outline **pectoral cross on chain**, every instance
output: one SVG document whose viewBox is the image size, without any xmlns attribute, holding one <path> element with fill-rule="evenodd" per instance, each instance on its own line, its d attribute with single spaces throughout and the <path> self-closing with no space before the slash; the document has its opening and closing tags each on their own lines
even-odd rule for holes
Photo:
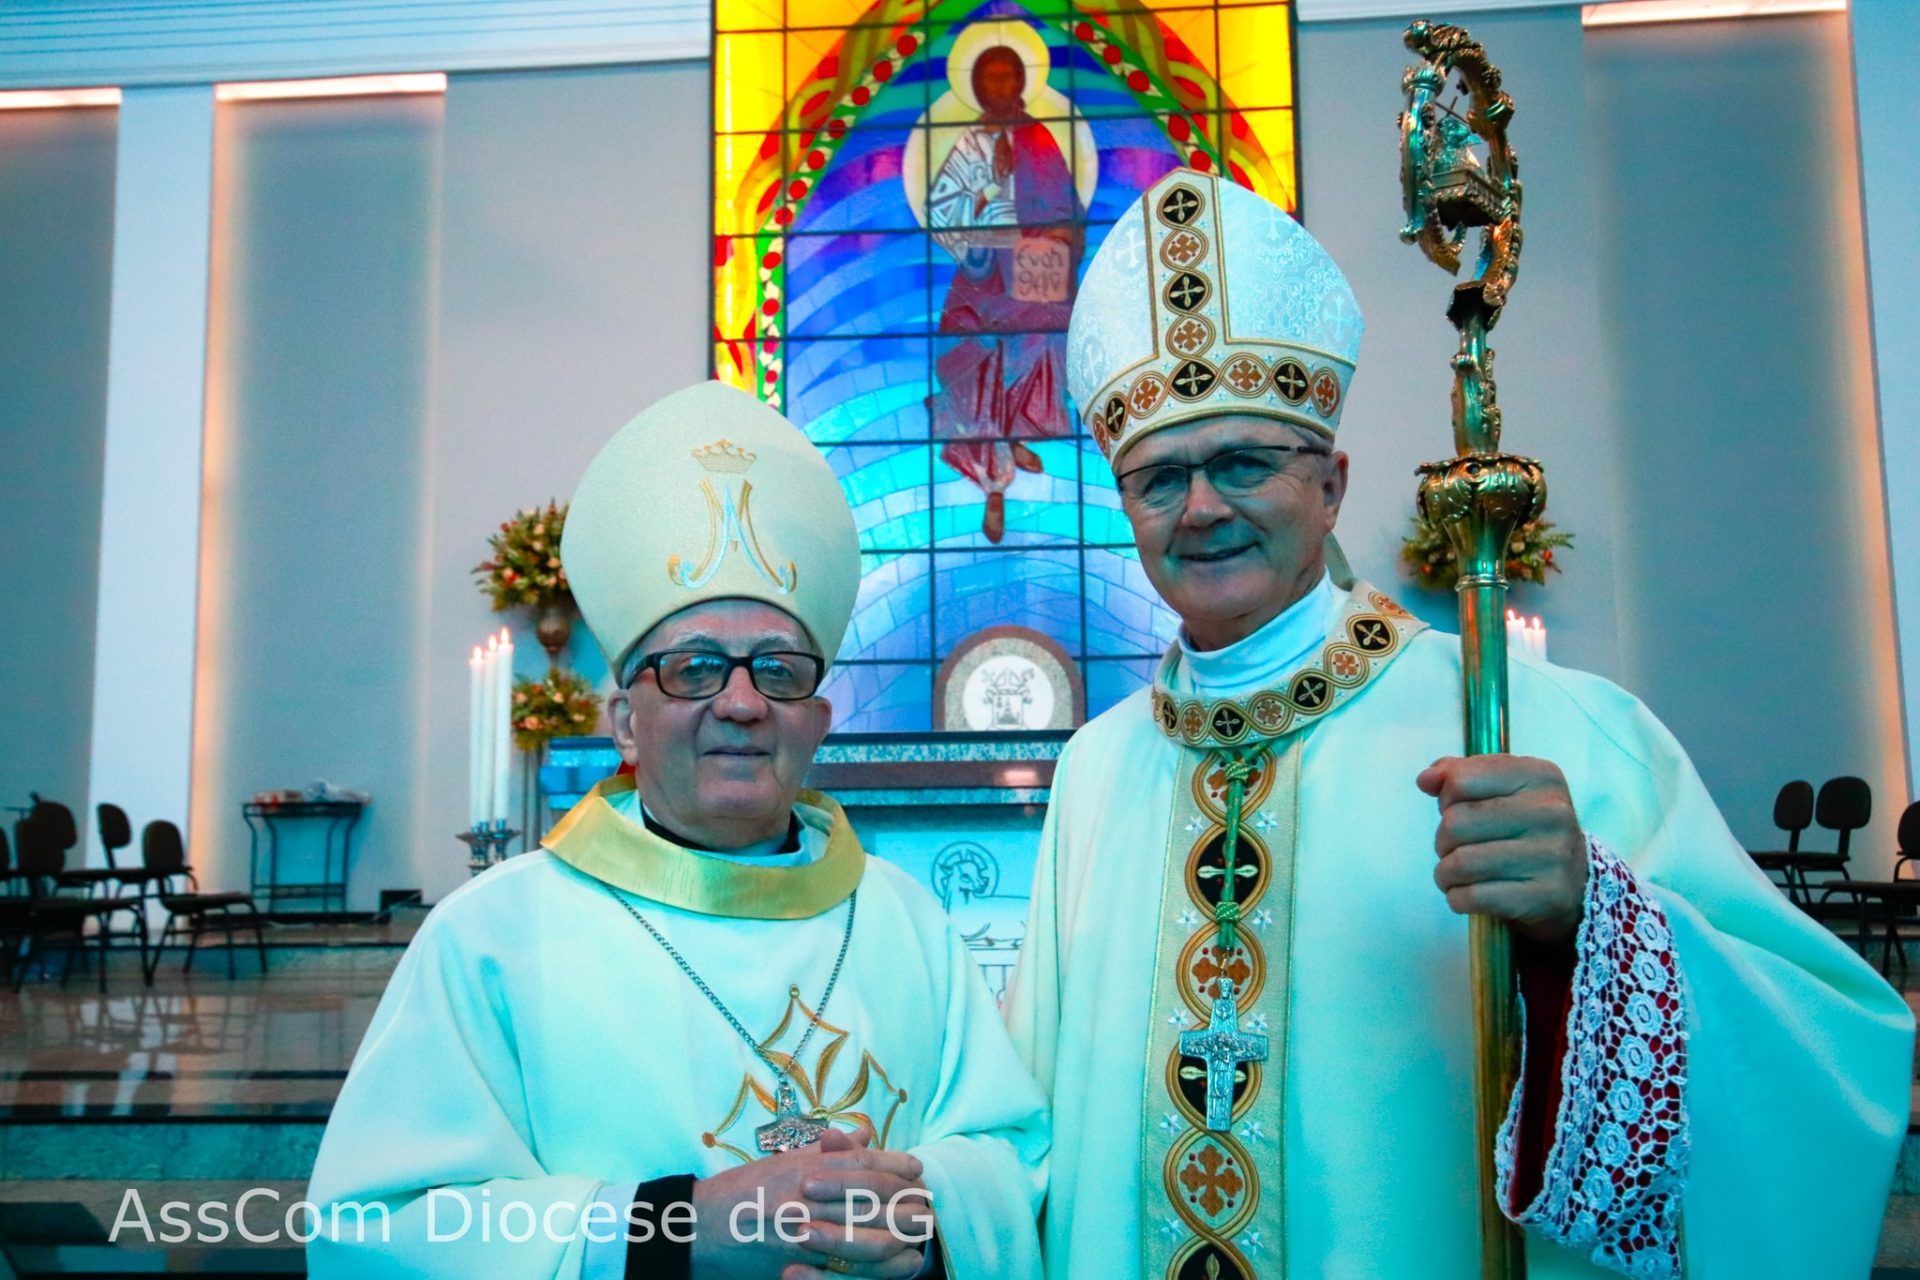
<svg viewBox="0 0 1920 1280">
<path fill-rule="evenodd" d="M 1201 1059 L 1207 1070 L 1206 1104 L 1207 1108 L 1206 1126 L 1210 1131 L 1223 1132 L 1230 1129 L 1234 1079 L 1237 1068 L 1243 1064 L 1266 1060 L 1268 1053 L 1268 1037 L 1263 1034 L 1239 1031 L 1233 980 L 1222 978 L 1219 984 L 1219 993 L 1213 1002 L 1210 1023 L 1206 1028 L 1184 1031 L 1179 1038 L 1180 1052 L 1186 1056 Z"/>
<path fill-rule="evenodd" d="M 800 1113 L 796 1092 L 789 1080 L 782 1078 L 776 1086 L 776 1108 L 773 1120 L 754 1129 L 757 1146 L 762 1153 L 769 1155 L 789 1152 L 816 1142 L 829 1126 L 826 1122 Z"/>
</svg>

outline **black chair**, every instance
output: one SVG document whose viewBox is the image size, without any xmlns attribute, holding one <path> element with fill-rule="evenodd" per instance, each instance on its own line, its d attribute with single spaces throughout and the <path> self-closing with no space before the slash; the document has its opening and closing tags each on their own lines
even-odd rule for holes
<svg viewBox="0 0 1920 1280">
<path fill-rule="evenodd" d="M 110 873 L 106 878 L 125 887 L 134 887 L 144 894 L 149 887 L 163 882 L 164 875 L 150 870 L 141 862 L 125 867 L 118 866 L 115 850 L 130 847 L 133 839 L 131 823 L 125 811 L 112 803 L 102 803 L 97 806 L 97 822 Z"/>
<path fill-rule="evenodd" d="M 15 841 L 19 868 L 29 888 L 24 923 L 26 950 L 14 972 L 13 985 L 16 992 L 22 987 L 28 967 L 37 956 L 44 972 L 45 956 L 42 944 L 50 938 L 66 938 L 66 958 L 60 982 L 64 989 L 74 961 L 85 956 L 87 922 L 94 921 L 99 949 L 98 990 L 106 992 L 108 949 L 112 933 L 107 922 L 115 912 L 132 912 L 134 923 L 132 934 L 138 939 L 143 980 L 150 983 L 143 899 L 135 897 L 62 896 L 58 891 L 65 860 L 64 830 L 55 822 L 30 814 L 15 826 Z"/>
<path fill-rule="evenodd" d="M 202 933 L 224 932 L 230 979 L 236 975 L 233 935 L 236 927 L 253 929 L 262 975 L 267 970 L 262 921 L 251 895 L 241 892 L 197 892 L 197 882 L 186 862 L 183 841 L 178 827 L 170 821 L 156 820 L 143 827 L 141 842 L 144 867 L 148 873 L 157 877 L 160 885 L 157 900 L 167 913 L 167 920 L 153 953 L 148 978 L 156 970 L 169 937 L 174 934 L 178 920 L 185 918 L 188 930 L 187 953 L 182 972 L 190 972 Z M 174 893 L 171 885 L 175 878 L 184 878 L 195 891 Z"/>
<path fill-rule="evenodd" d="M 1899 819 L 1896 836 L 1897 846 L 1892 879 L 1885 881 L 1845 879 L 1829 882 L 1826 887 L 1829 893 L 1843 893 L 1849 895 L 1857 907 L 1861 949 L 1864 956 L 1873 923 L 1868 903 L 1878 903 L 1883 929 L 1881 971 L 1885 974 L 1896 957 L 1904 976 L 1908 969 L 1903 937 L 1900 932 L 1901 922 L 1914 920 L 1913 912 L 1920 908 L 1920 879 L 1911 874 L 1914 867 L 1920 865 L 1920 801 L 1908 805 Z"/>
<path fill-rule="evenodd" d="M 1820 827 L 1836 832 L 1836 848 L 1831 854 L 1801 853 L 1798 869 L 1805 895 L 1810 900 L 1814 891 L 1821 891 L 1821 903 L 1808 902 L 1809 907 L 1820 907 L 1831 895 L 1830 881 L 1815 881 L 1811 877 L 1816 874 L 1839 880 L 1847 879 L 1850 838 L 1852 833 L 1868 825 L 1872 808 L 1871 786 L 1864 780 L 1853 775 L 1832 778 L 1820 787 L 1815 809 L 1815 821 Z"/>
<path fill-rule="evenodd" d="M 1801 853 L 1799 847 L 1801 835 L 1814 820 L 1815 794 L 1811 784 L 1803 780 L 1796 780 L 1783 785 L 1777 794 L 1773 809 L 1773 823 L 1789 835 L 1786 849 L 1748 851 L 1754 862 L 1770 875 L 1778 871 L 1782 878 L 1779 885 L 1790 899 L 1803 906 L 1807 903 L 1806 887 L 1800 872 Z"/>
<path fill-rule="evenodd" d="M 116 850 L 131 846 L 133 838 L 130 820 L 123 809 L 113 803 L 102 803 L 96 806 L 97 825 L 108 867 L 117 868 Z"/>
<path fill-rule="evenodd" d="M 55 880 L 59 888 L 79 889 L 92 892 L 110 887 L 116 881 L 112 868 L 65 867 L 65 859 L 79 843 L 79 833 L 71 810 L 64 804 L 42 798 L 36 793 L 32 793 L 33 804 L 28 816 L 40 822 L 47 831 L 46 838 L 56 844 L 61 856 L 62 868 Z"/>
</svg>

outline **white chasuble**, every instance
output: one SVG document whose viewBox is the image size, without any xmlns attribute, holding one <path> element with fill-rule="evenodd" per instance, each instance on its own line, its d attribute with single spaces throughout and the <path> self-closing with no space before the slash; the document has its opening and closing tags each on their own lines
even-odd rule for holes
<svg viewBox="0 0 1920 1280">
<path fill-rule="evenodd" d="M 314 1276 L 579 1277 L 587 1249 L 580 1217 L 602 1193 L 677 1174 L 710 1175 L 758 1155 L 755 1132 L 774 1118 L 778 1079 L 611 891 L 618 888 L 792 1079 L 803 1115 L 849 1130 L 866 1121 L 882 1146 L 920 1157 L 939 1217 L 942 1252 L 952 1277 L 1038 1276 L 1037 1211 L 1043 1187 L 1047 1129 L 1043 1099 L 1016 1057 L 975 961 L 933 898 L 895 866 L 867 856 L 834 803 L 806 792 L 795 813 L 825 854 L 801 866 L 748 866 L 673 846 L 615 812 L 607 799 L 632 786 L 617 778 L 587 796 L 538 849 L 480 875 L 434 908 L 396 970 L 343 1087 L 324 1137 L 309 1191 L 316 1204 L 384 1204 L 390 1227 L 358 1244 L 351 1224 L 308 1247 Z M 816 1008 L 844 939 L 846 958 L 826 1009 Z M 523 1237 L 528 1209 L 539 1229 Z"/>
<path fill-rule="evenodd" d="M 1082 728 L 1060 758 L 1036 872 L 1029 931 L 1005 1006 L 1016 1044 L 1053 1103 L 1054 1139 L 1043 1243 L 1050 1275 L 1134 1280 L 1473 1279 L 1479 1276 L 1467 929 L 1433 882 L 1436 804 L 1413 784 L 1423 767 L 1462 748 L 1459 640 L 1422 626 L 1364 583 L 1317 606 L 1323 641 L 1304 656 L 1280 641 L 1273 662 L 1211 663 L 1232 678 L 1201 688 L 1173 650 L 1154 685 Z M 1561 767 L 1591 844 L 1584 917 L 1561 1002 L 1531 1009 L 1530 1046 L 1553 1048 L 1530 1065 L 1497 1151 L 1506 1210 L 1524 1225 L 1533 1280 L 1608 1275 L 1858 1277 L 1868 1270 L 1909 1104 L 1913 1023 L 1904 1001 L 1843 944 L 1785 900 L 1737 845 L 1678 744 L 1635 699 L 1601 679 L 1515 655 L 1510 668 L 1513 750 Z M 1231 869 L 1223 839 L 1234 800 L 1241 809 Z M 1226 1116 L 1210 1115 L 1209 1087 L 1226 1088 Z M 1533 1149 L 1519 1120 L 1525 1113 L 1543 1120 Z"/>
</svg>

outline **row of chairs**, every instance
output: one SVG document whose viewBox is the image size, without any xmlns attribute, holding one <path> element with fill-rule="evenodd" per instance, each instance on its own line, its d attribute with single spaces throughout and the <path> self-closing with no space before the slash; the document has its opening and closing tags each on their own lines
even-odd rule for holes
<svg viewBox="0 0 1920 1280">
<path fill-rule="evenodd" d="M 32 805 L 14 826 L 13 851 L 0 829 L 0 880 L 10 892 L 0 902 L 0 964 L 13 966 L 13 989 L 19 990 L 36 958 L 44 971 L 47 943 L 64 939 L 63 987 L 75 962 L 86 958 L 90 924 L 99 954 L 98 989 L 106 990 L 107 953 L 115 937 L 133 940 L 140 953 L 143 981 L 150 986 L 168 942 L 184 933 L 187 952 L 183 970 L 190 970 L 203 932 L 225 932 L 230 978 L 235 972 L 233 937 L 236 928 L 251 928 L 263 973 L 266 959 L 260 914 L 248 893 L 203 893 L 187 860 L 179 827 L 159 819 L 142 828 L 139 864 L 122 866 L 116 854 L 132 845 L 132 825 L 124 810 L 113 804 L 99 804 L 96 814 L 107 867 L 67 868 L 67 855 L 78 843 L 78 830 L 69 807 L 34 795 Z M 149 955 L 148 911 L 151 904 L 165 912 L 165 925 Z"/>
<path fill-rule="evenodd" d="M 1882 941 L 1882 971 L 1897 960 L 1903 973 L 1908 969 L 1900 928 L 1903 915 L 1920 906 L 1920 879 L 1913 874 L 1920 865 L 1920 801 L 1907 805 L 1896 826 L 1897 847 L 1892 880 L 1875 880 L 1852 876 L 1849 862 L 1851 834 L 1867 825 L 1872 811 L 1871 786 L 1859 777 L 1846 776 L 1829 780 L 1816 793 L 1808 781 L 1793 781 L 1782 787 L 1775 800 L 1774 823 L 1789 835 L 1786 850 L 1749 851 L 1755 863 L 1771 875 L 1780 875 L 1779 886 L 1802 910 L 1829 923 L 1851 920 L 1856 924 L 1855 940 L 1864 954 L 1879 924 Z M 1829 852 L 1801 849 L 1801 835 L 1813 824 L 1835 833 L 1835 848 Z"/>
</svg>

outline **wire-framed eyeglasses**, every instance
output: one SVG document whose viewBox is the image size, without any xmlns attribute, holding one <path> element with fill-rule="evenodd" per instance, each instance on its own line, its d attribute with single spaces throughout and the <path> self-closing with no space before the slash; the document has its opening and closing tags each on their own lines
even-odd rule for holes
<svg viewBox="0 0 1920 1280">
<path fill-rule="evenodd" d="M 698 700 L 715 696 L 726 686 L 735 670 L 744 667 L 754 688 L 764 697 L 778 701 L 800 701 L 814 696 L 824 675 L 824 661 L 812 654 L 776 650 L 741 657 L 705 649 L 671 649 L 648 654 L 634 665 L 626 683 L 630 685 L 646 670 L 653 670 L 656 684 L 663 694 L 677 699 Z"/>
<path fill-rule="evenodd" d="M 1285 468 L 1290 453 L 1330 457 L 1332 450 L 1320 445 L 1263 445 L 1228 449 L 1196 464 L 1170 462 L 1147 465 L 1118 474 L 1115 479 L 1124 503 L 1156 513 L 1182 505 L 1189 490 L 1193 470 L 1204 471 L 1211 486 L 1226 498 L 1245 497 L 1257 493 Z"/>
</svg>

